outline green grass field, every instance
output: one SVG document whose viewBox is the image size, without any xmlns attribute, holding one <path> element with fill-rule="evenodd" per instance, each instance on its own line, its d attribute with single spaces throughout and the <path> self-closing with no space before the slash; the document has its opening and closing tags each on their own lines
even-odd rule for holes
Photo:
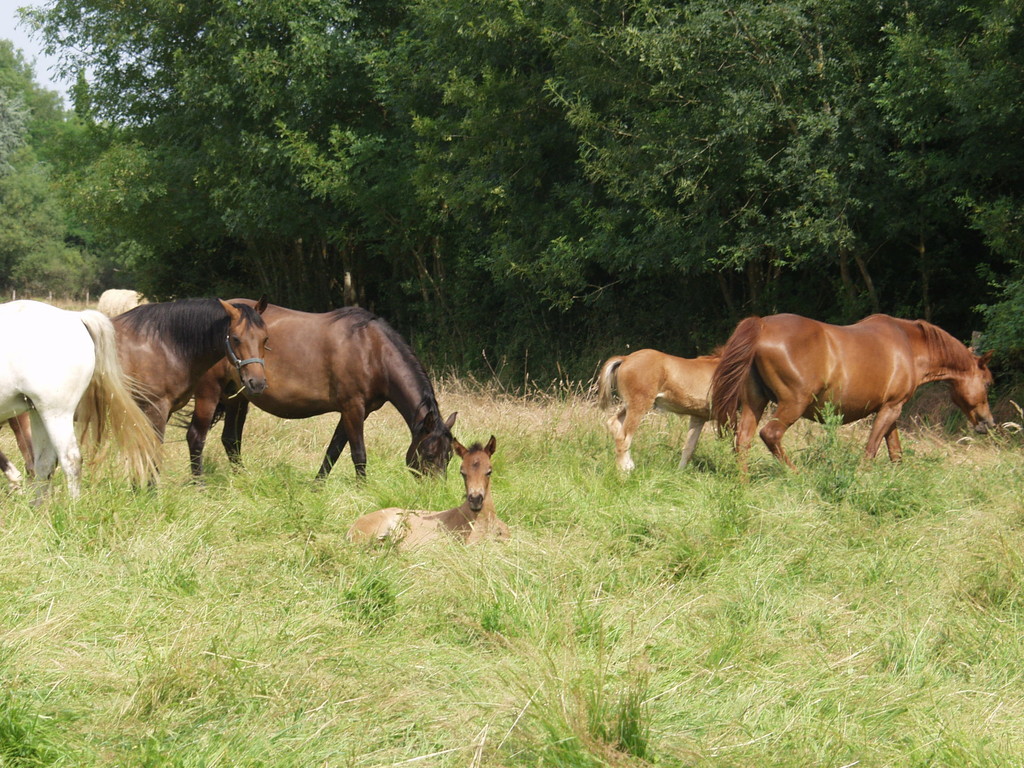
<svg viewBox="0 0 1024 768">
<path fill-rule="evenodd" d="M 1024 467 L 1017 436 L 956 442 L 964 431 L 918 430 L 904 434 L 905 462 L 859 465 L 865 430 L 799 425 L 786 440 L 801 473 L 787 473 L 757 444 L 749 484 L 740 484 L 728 442 L 706 433 L 690 469 L 676 470 L 686 420 L 649 415 L 633 446 L 638 470 L 624 477 L 614 469 L 612 444 L 593 402 L 576 395 L 517 398 L 446 384 L 439 391 L 443 412 L 460 411 L 455 433 L 464 442 L 498 436 L 493 483 L 498 512 L 511 525 L 513 540 L 470 547 L 441 545 L 410 553 L 350 546 L 343 536 L 355 516 L 388 505 L 442 510 L 460 503 L 462 487 L 455 467 L 442 481 L 417 481 L 403 467 L 409 432 L 389 406 L 368 421 L 369 478 L 356 481 L 347 451 L 326 483 L 310 482 L 335 422 L 331 416 L 289 423 L 253 411 L 245 438 L 246 470 L 228 470 L 216 427 L 207 450 L 209 476 L 203 486 L 188 483 L 183 429 L 171 429 L 162 484 L 155 492 L 132 493 L 112 462 L 86 467 L 83 499 L 71 504 L 60 482 L 43 506 L 10 494 L 0 500 L 0 766 L 972 766 L 1019 765 L 1024 758 Z M 3 430 L 0 449 L 15 454 L 11 431 Z"/>
</svg>

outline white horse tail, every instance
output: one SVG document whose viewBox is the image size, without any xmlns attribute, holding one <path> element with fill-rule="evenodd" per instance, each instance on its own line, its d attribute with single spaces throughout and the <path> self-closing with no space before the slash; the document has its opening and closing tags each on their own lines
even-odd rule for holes
<svg viewBox="0 0 1024 768">
<path fill-rule="evenodd" d="M 598 392 L 599 406 L 602 410 L 609 408 L 612 404 L 612 400 L 616 390 L 616 373 L 619 366 L 626 357 L 621 355 L 609 358 L 603 365 L 598 375 Z"/>
<path fill-rule="evenodd" d="M 151 422 L 134 399 L 135 389 L 123 372 L 117 356 L 116 331 L 110 319 L 96 310 L 85 310 L 80 313 L 81 320 L 94 341 L 96 364 L 92 380 L 79 405 L 76 415 L 85 437 L 92 428 L 93 441 L 99 444 L 108 420 L 114 436 L 126 459 L 130 476 L 141 485 L 157 479 L 161 446 L 159 437 Z"/>
</svg>

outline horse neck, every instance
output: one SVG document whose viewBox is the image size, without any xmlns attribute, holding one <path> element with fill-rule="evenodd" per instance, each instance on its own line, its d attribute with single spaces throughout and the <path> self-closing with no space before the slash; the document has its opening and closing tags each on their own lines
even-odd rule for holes
<svg viewBox="0 0 1024 768">
<path fill-rule="evenodd" d="M 197 355 L 192 362 L 193 370 L 202 374 L 211 368 L 219 361 L 225 358 L 227 328 L 222 331 L 214 330 L 220 327 L 219 324 L 214 324 L 211 329 L 201 353 Z"/>
<path fill-rule="evenodd" d="M 921 384 L 939 381 L 946 381 L 958 378 L 965 373 L 965 365 L 969 354 L 960 343 L 938 327 L 920 325 L 924 349 L 919 358 L 919 368 L 922 372 Z"/>
<path fill-rule="evenodd" d="M 450 531 L 462 533 L 468 535 L 474 527 L 485 525 L 497 516 L 489 488 L 480 511 L 475 512 L 470 508 L 468 499 L 464 501 L 462 505 L 437 514 L 436 518 L 438 522 Z"/>
<path fill-rule="evenodd" d="M 418 372 L 413 369 L 396 349 L 394 355 L 394 366 L 398 369 L 392 371 L 389 380 L 388 399 L 400 413 L 411 431 L 430 411 L 435 411 L 439 420 L 440 418 L 436 402 L 430 390 L 429 384 L 420 379 Z"/>
</svg>

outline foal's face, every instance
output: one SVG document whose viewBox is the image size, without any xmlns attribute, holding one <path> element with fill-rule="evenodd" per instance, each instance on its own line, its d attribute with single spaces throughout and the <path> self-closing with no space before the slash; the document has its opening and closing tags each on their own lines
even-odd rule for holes
<svg viewBox="0 0 1024 768">
<path fill-rule="evenodd" d="M 486 446 L 481 447 L 478 443 L 468 450 L 457 441 L 453 439 L 453 446 L 457 454 L 462 458 L 461 473 L 465 482 L 467 503 L 473 512 L 480 512 L 489 493 L 492 468 L 491 458 L 497 445 L 493 435 Z"/>
<path fill-rule="evenodd" d="M 976 359 L 976 367 L 962 376 L 951 380 L 951 399 L 964 412 L 976 432 L 985 433 L 995 425 L 988 402 L 988 391 L 994 380 L 988 366 L 992 353 L 988 353 Z"/>
</svg>

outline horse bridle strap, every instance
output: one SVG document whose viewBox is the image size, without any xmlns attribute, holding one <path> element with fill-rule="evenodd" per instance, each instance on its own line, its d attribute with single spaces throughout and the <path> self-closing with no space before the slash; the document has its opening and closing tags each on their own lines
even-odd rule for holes
<svg viewBox="0 0 1024 768">
<path fill-rule="evenodd" d="M 230 334 L 225 339 L 226 350 L 228 359 L 235 367 L 237 371 L 241 374 L 241 369 L 247 365 L 257 363 L 261 365 L 265 368 L 265 362 L 263 358 L 253 357 L 255 358 L 248 358 L 243 360 L 238 358 L 233 349 L 231 343 Z"/>
</svg>

